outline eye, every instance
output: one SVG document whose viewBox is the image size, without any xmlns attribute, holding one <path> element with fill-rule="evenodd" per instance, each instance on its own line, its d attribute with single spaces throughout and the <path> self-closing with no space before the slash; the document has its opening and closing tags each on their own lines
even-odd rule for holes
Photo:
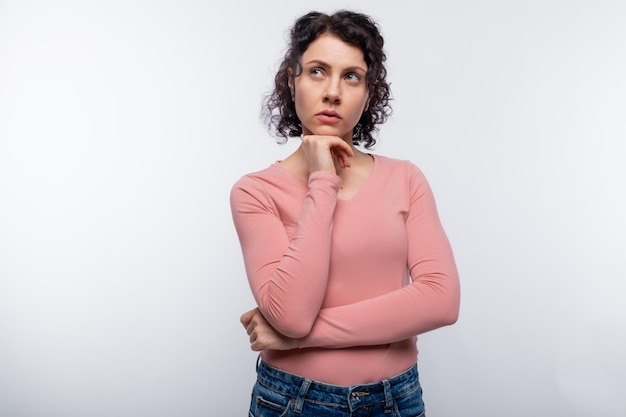
<svg viewBox="0 0 626 417">
<path fill-rule="evenodd" d="M 345 75 L 345 79 L 349 80 L 347 81 L 357 82 L 361 81 L 361 76 L 358 74 L 354 72 L 350 72 Z"/>
<path fill-rule="evenodd" d="M 310 69 L 309 74 L 313 76 L 314 77 L 322 77 L 324 74 L 322 69 L 318 67 L 316 67 Z"/>
</svg>

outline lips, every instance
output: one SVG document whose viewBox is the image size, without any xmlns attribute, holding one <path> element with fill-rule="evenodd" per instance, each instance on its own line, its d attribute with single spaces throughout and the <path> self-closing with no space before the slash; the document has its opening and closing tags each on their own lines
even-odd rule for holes
<svg viewBox="0 0 626 417">
<path fill-rule="evenodd" d="M 324 115 L 324 116 L 340 118 L 339 114 L 333 110 L 326 110 L 319 112 L 318 115 Z"/>
<path fill-rule="evenodd" d="M 316 117 L 323 122 L 329 123 L 333 123 L 337 122 L 341 119 L 340 115 L 336 112 L 332 110 L 325 110 L 316 114 Z"/>
</svg>

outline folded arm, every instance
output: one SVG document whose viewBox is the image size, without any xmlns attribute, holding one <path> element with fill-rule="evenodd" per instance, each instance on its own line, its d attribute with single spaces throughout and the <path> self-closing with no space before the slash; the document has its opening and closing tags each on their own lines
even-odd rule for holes
<svg viewBox="0 0 626 417">
<path fill-rule="evenodd" d="M 339 348 L 385 344 L 400 341 L 454 323 L 458 317 L 460 302 L 460 288 L 458 274 L 452 250 L 439 218 L 431 189 L 420 171 L 415 168 L 410 171 L 410 206 L 405 220 L 408 240 L 407 271 L 412 281 L 402 288 L 371 298 L 344 305 L 321 309 L 310 332 L 297 343 L 300 348 L 314 347 Z M 264 327 L 265 336 L 263 340 L 268 342 L 262 348 L 260 344 L 256 348 L 284 349 L 295 344 L 285 345 L 279 334 L 269 337 L 271 331 Z"/>
<path fill-rule="evenodd" d="M 295 231 L 291 240 L 276 208 L 265 191 L 261 182 L 246 176 L 234 186 L 231 192 L 231 209 L 242 249 L 247 276 L 254 296 L 261 313 L 274 328 L 284 335 L 291 337 L 302 337 L 308 334 L 319 312 L 327 288 L 333 214 L 340 180 L 338 176 L 325 172 L 315 172 L 310 175 L 308 192 L 304 200 Z"/>
<path fill-rule="evenodd" d="M 319 347 L 336 348 L 393 343 L 454 323 L 458 317 L 460 302 L 460 286 L 457 268 L 449 241 L 440 221 L 432 191 L 425 177 L 416 167 L 412 166 L 409 183 L 411 196 L 409 210 L 405 219 L 407 233 L 408 245 L 407 270 L 411 277 L 411 284 L 380 296 L 346 305 L 322 309 L 310 333 L 299 342 L 300 347 Z"/>
</svg>

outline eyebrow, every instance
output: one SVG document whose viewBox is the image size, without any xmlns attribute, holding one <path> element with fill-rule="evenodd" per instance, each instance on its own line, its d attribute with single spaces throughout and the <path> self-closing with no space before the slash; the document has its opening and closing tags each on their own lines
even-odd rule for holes
<svg viewBox="0 0 626 417">
<path fill-rule="evenodd" d="M 317 59 L 313 59 L 313 60 L 308 61 L 302 65 L 309 65 L 314 64 L 327 68 L 331 67 L 332 66 L 323 61 Z M 351 72 L 360 71 L 364 73 L 368 73 L 366 69 L 362 67 L 357 65 L 358 66 L 350 66 L 343 69 L 344 72 Z"/>
</svg>

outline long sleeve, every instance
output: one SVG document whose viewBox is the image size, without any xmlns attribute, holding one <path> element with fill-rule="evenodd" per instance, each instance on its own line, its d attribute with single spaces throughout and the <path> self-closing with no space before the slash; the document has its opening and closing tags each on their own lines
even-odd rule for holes
<svg viewBox="0 0 626 417">
<path fill-rule="evenodd" d="M 409 173 L 410 198 L 408 212 L 404 215 L 407 241 L 407 261 L 406 268 L 411 277 L 411 282 L 406 286 L 384 294 L 347 304 L 322 309 L 309 335 L 300 342 L 300 348 L 313 347 L 336 348 L 377 345 L 397 342 L 455 322 L 458 316 L 460 300 L 460 288 L 458 274 L 451 247 L 440 221 L 432 192 L 426 180 L 417 168 L 413 167 Z M 380 281 L 385 279 L 386 267 L 384 262 L 380 262 L 378 270 L 372 272 L 379 275 Z"/>
<path fill-rule="evenodd" d="M 331 249 L 331 234 L 339 184 L 341 180 L 338 176 L 323 172 L 316 172 L 309 176 L 308 187 L 295 183 L 291 177 L 285 184 L 281 183 L 282 178 L 268 185 L 265 178 L 247 176 L 238 181 L 231 190 L 231 208 L 234 222 L 240 241 L 248 280 L 259 308 L 270 324 L 283 334 L 292 337 L 301 337 L 308 334 L 319 312 L 326 292 Z M 292 198 L 297 192 L 302 192 L 302 198 Z M 269 186 L 274 191 L 271 196 L 265 188 Z"/>
</svg>

